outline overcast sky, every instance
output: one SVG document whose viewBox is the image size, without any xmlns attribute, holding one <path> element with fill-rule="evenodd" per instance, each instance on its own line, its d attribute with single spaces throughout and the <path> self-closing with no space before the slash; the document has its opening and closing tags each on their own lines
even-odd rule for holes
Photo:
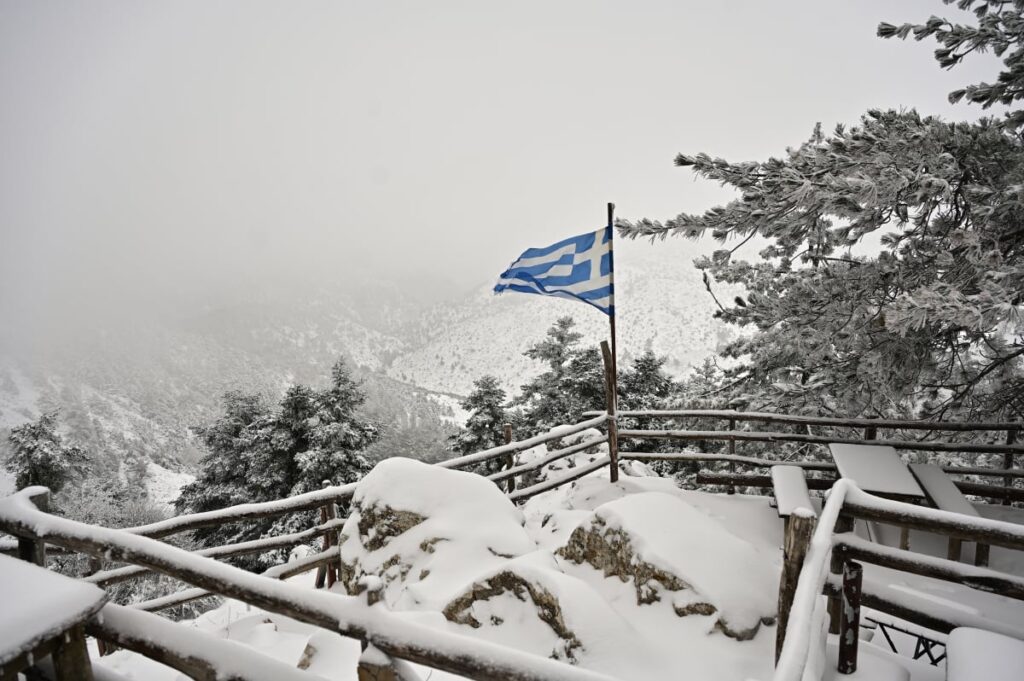
<svg viewBox="0 0 1024 681">
<path fill-rule="evenodd" d="M 875 25 L 958 13 L 935 0 L 752 1 L 398 2 L 142 2 L 0 0 L 0 327 L 75 307 L 192 304 L 229 298 L 245 288 L 358 266 L 382 276 L 440 274 L 466 287 L 494 277 L 522 250 L 601 226 L 607 200 L 625 217 L 663 218 L 709 207 L 730 195 L 671 164 L 676 153 L 704 151 L 736 160 L 762 159 L 806 140 L 815 123 L 853 122 L 869 107 L 909 107 L 958 119 L 978 117 L 978 108 L 946 104 L 947 91 L 996 74 L 990 57 L 942 72 L 932 58 L 933 45 L 875 39 Z"/>
</svg>

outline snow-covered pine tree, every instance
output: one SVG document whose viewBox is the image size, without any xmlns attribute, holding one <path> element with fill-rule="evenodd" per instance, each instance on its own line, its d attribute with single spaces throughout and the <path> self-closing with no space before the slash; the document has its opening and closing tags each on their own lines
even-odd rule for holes
<svg viewBox="0 0 1024 681">
<path fill-rule="evenodd" d="M 631 410 L 665 409 L 670 399 L 678 393 L 679 386 L 663 369 L 668 358 L 658 356 L 651 350 L 647 350 L 634 359 L 629 369 L 621 374 L 618 384 L 620 396 L 620 409 Z"/>
<path fill-rule="evenodd" d="M 974 419 L 1024 417 L 1024 228 L 1024 147 L 1016 128 L 1023 116 L 1015 109 L 1005 122 L 952 123 L 908 111 L 870 111 L 853 127 L 838 126 L 830 135 L 816 129 L 810 139 L 781 158 L 735 163 L 703 154 L 677 156 L 676 164 L 738 190 L 740 198 L 699 215 L 682 214 L 663 223 L 645 219 L 620 223 L 620 231 L 628 237 L 709 236 L 730 246 L 696 262 L 713 279 L 746 287 L 747 295 L 719 309 L 721 319 L 751 330 L 723 351 L 738 362 L 726 371 L 733 406 L 800 413 Z M 879 26 L 881 36 L 934 35 L 945 45 L 936 53 L 942 63 L 955 64 L 970 50 L 987 46 L 1009 55 L 996 86 L 982 85 L 953 93 L 952 97 L 1014 105 L 1024 92 L 1021 46 L 1024 27 L 1019 3 L 960 1 L 981 14 L 980 27 L 963 28 L 936 18 L 919 27 Z M 766 242 L 755 261 L 734 259 L 737 250 L 758 236 Z"/>
<path fill-rule="evenodd" d="M 505 409 L 506 393 L 500 386 L 498 379 L 492 375 L 486 375 L 474 381 L 474 389 L 460 404 L 463 409 L 469 412 L 465 427 L 451 438 L 453 450 L 461 454 L 477 452 L 504 444 L 503 426 L 509 420 Z M 485 463 L 483 473 L 492 473 L 501 468 L 501 461 L 492 460 Z"/>
<path fill-rule="evenodd" d="M 71 478 L 84 473 L 88 458 L 82 449 L 66 442 L 57 431 L 57 411 L 42 413 L 37 420 L 12 428 L 8 438 L 12 449 L 5 462 L 6 468 L 15 475 L 16 489 L 37 485 L 47 486 L 53 493 L 59 492 Z"/>
<path fill-rule="evenodd" d="M 580 348 L 581 334 L 574 329 L 575 325 L 573 317 L 561 317 L 547 332 L 546 338 L 527 349 L 524 354 L 529 358 L 546 363 L 548 369 L 521 387 L 521 393 L 512 403 L 523 408 L 516 420 L 516 432 L 523 435 L 532 435 L 549 429 L 554 426 L 578 421 L 584 411 L 604 408 L 603 370 L 599 352 L 594 348 Z"/>
<path fill-rule="evenodd" d="M 666 373 L 664 368 L 667 358 L 658 356 L 649 349 L 635 359 L 626 371 L 620 371 L 620 377 L 618 382 L 620 410 L 655 410 L 666 409 L 678 406 L 681 386 Z M 630 439 L 619 446 L 624 451 L 648 452 L 663 451 L 678 451 L 679 444 L 664 440 L 642 440 Z M 620 429 L 662 429 L 666 427 L 666 420 L 641 417 L 625 418 L 621 422 Z"/>
<path fill-rule="evenodd" d="M 324 479 L 338 485 L 357 480 L 371 468 L 361 452 L 378 438 L 379 427 L 357 414 L 364 395 L 340 360 L 332 371 L 331 384 L 324 390 L 314 390 L 305 386 L 293 386 L 286 393 L 275 411 L 259 396 L 228 392 L 224 400 L 225 414 L 213 423 L 195 430 L 211 452 L 202 460 L 198 478 L 183 489 L 175 504 L 178 513 L 209 511 L 241 503 L 268 501 L 320 488 Z M 195 537 L 202 546 L 213 546 L 279 534 L 310 526 L 317 519 L 314 512 L 289 515 L 278 520 L 204 528 L 195 531 Z M 240 559 L 239 564 L 248 569 L 262 569 L 281 560 L 282 556 L 270 554 Z"/>
</svg>

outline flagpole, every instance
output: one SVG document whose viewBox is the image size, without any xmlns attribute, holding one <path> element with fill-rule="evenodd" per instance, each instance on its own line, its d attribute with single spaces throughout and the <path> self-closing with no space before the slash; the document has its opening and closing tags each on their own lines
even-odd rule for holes
<svg viewBox="0 0 1024 681">
<path fill-rule="evenodd" d="M 612 359 L 613 378 L 617 383 L 617 355 L 614 301 L 614 216 L 615 203 L 607 203 L 607 214 L 609 234 L 609 247 L 610 263 L 609 282 L 612 292 L 613 307 L 612 312 L 609 316 L 610 324 L 611 347 Z M 615 402 L 617 406 L 617 392 L 615 395 Z"/>
<path fill-rule="evenodd" d="M 609 283 L 612 294 L 612 308 L 609 315 L 611 340 L 610 349 L 611 358 L 608 378 L 606 385 L 609 393 L 606 397 L 609 419 L 608 423 L 610 470 L 610 481 L 614 483 L 618 480 L 617 402 L 617 348 L 616 341 L 614 271 L 614 203 L 608 202 L 607 207 L 607 213 L 609 236 Z"/>
</svg>

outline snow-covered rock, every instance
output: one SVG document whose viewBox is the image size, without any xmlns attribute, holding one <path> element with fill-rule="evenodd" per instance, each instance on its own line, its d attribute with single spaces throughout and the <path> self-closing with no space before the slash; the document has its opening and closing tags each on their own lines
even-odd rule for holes
<svg viewBox="0 0 1024 681">
<path fill-rule="evenodd" d="M 446 606 L 444 613 L 449 621 L 472 626 L 486 637 L 497 641 L 516 640 L 527 642 L 532 652 L 576 663 L 582 653 L 594 653 L 595 641 L 614 640 L 642 651 L 641 637 L 622 615 L 609 606 L 600 594 L 583 580 L 562 573 L 550 552 L 538 551 L 506 562 L 503 566 L 480 577 L 467 589 Z"/>
<path fill-rule="evenodd" d="M 769 623 L 775 619 L 778 574 L 749 543 L 733 534 L 716 520 L 674 495 L 656 491 L 625 496 L 597 507 L 592 517 L 577 526 L 565 544 L 557 550 L 557 555 L 575 563 L 586 563 L 624 582 L 632 580 L 638 604 L 648 604 L 669 599 L 677 616 L 696 614 L 716 617 L 717 627 L 730 637 L 745 640 L 753 637 L 762 623 Z"/>
<path fill-rule="evenodd" d="M 382 579 L 384 600 L 390 608 L 441 610 L 481 574 L 495 570 L 509 559 L 532 551 L 536 547 L 523 528 L 523 515 L 492 482 L 474 474 L 440 468 L 409 459 L 393 458 L 380 462 L 359 484 L 353 498 L 352 509 L 340 537 L 341 579 L 349 593 L 357 594 L 365 590 L 360 581 L 364 576 L 376 576 Z"/>
</svg>

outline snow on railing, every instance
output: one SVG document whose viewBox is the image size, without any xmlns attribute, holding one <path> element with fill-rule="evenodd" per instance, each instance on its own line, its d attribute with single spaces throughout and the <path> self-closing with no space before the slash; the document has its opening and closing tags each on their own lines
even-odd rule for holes
<svg viewBox="0 0 1024 681">
<path fill-rule="evenodd" d="M 1024 429 L 1024 424 L 1017 422 L 954 422 L 888 419 L 828 417 L 806 416 L 762 412 L 727 410 L 710 410 L 692 409 L 690 410 L 627 410 L 618 412 L 619 418 L 698 418 L 743 421 L 756 421 L 797 425 L 908 430 L 951 431 L 1016 431 Z M 597 414 L 599 412 L 585 412 L 584 417 Z"/>
<path fill-rule="evenodd" d="M 478 452 L 458 457 L 437 463 L 436 465 L 443 468 L 460 468 L 496 458 L 520 452 L 554 440 L 558 440 L 581 431 L 607 424 L 608 418 L 606 412 L 600 412 L 600 415 L 583 422 L 566 426 L 558 426 L 545 433 L 524 440 L 509 443 Z"/>
<path fill-rule="evenodd" d="M 13 534 L 120 561 L 129 562 L 158 571 L 222 596 L 241 600 L 257 607 L 372 644 L 388 655 L 478 680 L 507 679 L 514 681 L 611 681 L 612 677 L 470 637 L 449 633 L 410 620 L 379 606 L 370 606 L 362 598 L 315 590 L 265 578 L 134 533 L 88 525 L 42 512 L 31 501 L 32 496 L 40 494 L 46 488 L 28 488 L 0 501 L 0 528 Z"/>
<path fill-rule="evenodd" d="M 250 541 L 213 547 L 195 551 L 195 555 L 213 558 L 231 557 L 256 553 L 263 553 L 276 549 L 284 548 L 288 549 L 317 537 L 341 530 L 345 519 L 336 519 L 299 532 L 267 537 Z M 139 566 L 127 566 L 119 568 L 102 571 L 83 578 L 83 580 L 102 586 L 106 586 L 138 577 L 151 572 L 147 569 Z"/>
<path fill-rule="evenodd" d="M 824 592 L 836 598 L 840 590 L 839 576 L 834 574 L 833 552 L 838 552 L 846 562 L 856 559 L 904 571 L 962 584 L 975 589 L 1024 600 L 1024 580 L 996 571 L 864 542 L 850 533 L 853 518 L 883 522 L 1024 551 L 1024 526 L 1009 522 L 959 514 L 881 498 L 862 491 L 850 479 L 841 479 L 832 487 L 809 544 L 789 611 L 787 626 L 773 681 L 817 681 L 822 678 L 825 635 L 823 614 Z M 1024 636 L 1024 630 L 965 611 L 939 612 L 920 602 L 875 594 L 865 587 L 859 601 L 869 607 L 923 623 L 944 633 L 958 626 L 979 627 L 1017 637 Z M 846 527 L 836 535 L 837 523 Z"/>
<path fill-rule="evenodd" d="M 126 528 L 122 531 L 152 538 L 161 538 L 197 528 L 218 525 L 247 520 L 280 516 L 289 513 L 316 509 L 330 503 L 341 503 L 351 498 L 356 488 L 356 482 L 344 485 L 332 486 L 282 499 L 265 502 L 236 505 L 222 509 L 173 517 L 146 525 Z"/>
</svg>

